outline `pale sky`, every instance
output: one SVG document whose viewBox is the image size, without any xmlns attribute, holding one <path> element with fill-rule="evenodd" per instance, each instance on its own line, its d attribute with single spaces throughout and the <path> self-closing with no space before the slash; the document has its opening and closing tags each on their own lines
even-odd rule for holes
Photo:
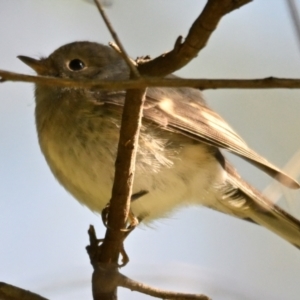
<svg viewBox="0 0 300 300">
<path fill-rule="evenodd" d="M 0 280 L 38 293 L 52 300 L 92 299 L 89 283 L 92 270 L 84 248 L 88 243 L 87 231 L 89 224 L 94 224 L 100 238 L 104 232 L 100 218 L 77 202 L 57 183 L 46 164 L 38 146 L 34 122 L 34 106 L 33 85 L 22 83 L 6 83 L 0 85 L 0 259 Z M 142 227 L 135 230 L 126 241 L 125 246 L 131 261 L 122 271 L 126 275 L 145 283 L 176 291 L 204 293 L 215 299 L 278 300 L 284 299 L 298 300 L 300 292 L 300 251 L 265 229 L 203 208 L 188 207 L 178 211 L 169 218 L 158 221 L 150 228 Z M 206 47 L 195 60 L 177 74 L 181 76 L 197 78 L 258 78 L 271 76 L 300 78 L 300 53 L 286 5 L 284 0 L 257 0 L 226 16 L 222 21 Z M 1 43 L 0 68 L 30 74 L 34 73 L 15 57 L 20 54 L 35 57 L 48 55 L 59 46 L 73 41 L 84 40 L 96 41 L 107 44 L 111 39 L 95 7 L 84 0 L 54 0 L 48 1 L 28 0 L 24 1 L 0 1 L 0 33 Z M 300 92 L 296 90 L 275 90 L 230 90 L 206 91 L 204 95 L 210 105 L 227 120 L 251 147 L 281 168 L 300 148 Z M 129 54 L 133 57 L 149 54 L 153 57 L 171 49 L 177 37 L 186 33 L 206 1 L 194 0 L 166 0 L 158 1 L 136 0 L 115 0 L 107 12 Z M 245 162 L 230 155 L 231 159 L 243 176 L 259 189 L 264 189 L 272 180 Z M 299 192 L 289 192 L 289 209 L 300 218 Z M 120 299 L 151 299 L 145 296 L 119 289 Z"/>
</svg>

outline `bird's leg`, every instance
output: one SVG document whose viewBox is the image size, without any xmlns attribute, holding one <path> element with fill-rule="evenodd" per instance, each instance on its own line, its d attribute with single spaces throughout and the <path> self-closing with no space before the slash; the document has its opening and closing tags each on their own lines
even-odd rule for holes
<svg viewBox="0 0 300 300">
<path fill-rule="evenodd" d="M 131 232 L 139 223 L 139 219 L 135 216 L 131 210 L 129 212 L 128 219 L 127 221 L 128 225 L 123 231 L 127 232 Z M 110 200 L 102 211 L 101 215 L 103 224 L 107 229 L 108 216 L 110 204 Z M 147 194 L 149 192 L 145 190 L 142 190 L 136 193 L 131 196 L 131 202 L 135 201 L 140 198 Z M 128 233 L 126 236 L 127 237 Z"/>
<path fill-rule="evenodd" d="M 127 228 L 129 231 L 130 232 L 139 224 L 140 220 L 135 216 L 131 210 L 130 209 L 128 217 L 129 221 L 129 224 Z M 150 192 L 146 190 L 142 190 L 136 193 L 131 196 L 131 202 L 135 201 L 140 198 L 149 193 Z"/>
<path fill-rule="evenodd" d="M 103 224 L 106 228 L 108 227 L 107 224 L 108 220 L 108 216 L 110 204 L 110 201 L 109 201 L 104 208 L 101 213 L 101 216 Z"/>
<path fill-rule="evenodd" d="M 131 210 L 130 210 L 128 215 L 127 224 L 128 224 L 126 228 L 121 230 L 125 233 L 124 236 L 124 240 L 126 239 L 130 232 L 132 232 L 139 223 L 139 219 L 135 216 Z M 103 223 L 105 227 L 108 227 L 107 223 L 108 221 L 108 217 L 110 205 L 110 202 L 108 202 L 104 209 L 103 209 L 101 214 L 102 220 Z M 126 252 L 124 248 L 124 244 L 122 244 L 122 246 L 120 250 L 120 253 L 122 257 L 121 261 L 123 262 L 117 266 L 122 267 L 126 265 L 129 261 L 129 257 Z M 149 192 L 145 190 L 141 191 L 136 193 L 131 196 L 131 202 L 135 201 L 143 196 Z M 98 241 L 101 242 L 101 241 L 102 240 Z"/>
</svg>

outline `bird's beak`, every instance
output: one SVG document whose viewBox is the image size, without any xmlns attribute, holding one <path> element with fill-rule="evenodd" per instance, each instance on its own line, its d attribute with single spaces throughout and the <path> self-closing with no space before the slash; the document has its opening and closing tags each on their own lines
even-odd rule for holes
<svg viewBox="0 0 300 300">
<path fill-rule="evenodd" d="M 46 73 L 47 71 L 47 67 L 44 62 L 43 60 L 38 60 L 30 57 L 24 56 L 17 56 L 20 60 L 34 70 L 37 74 L 42 75 Z"/>
</svg>

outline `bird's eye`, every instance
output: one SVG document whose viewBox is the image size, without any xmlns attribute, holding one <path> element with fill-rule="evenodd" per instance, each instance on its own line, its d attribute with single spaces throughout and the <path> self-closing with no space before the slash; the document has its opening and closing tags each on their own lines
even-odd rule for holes
<svg viewBox="0 0 300 300">
<path fill-rule="evenodd" d="M 71 60 L 68 64 L 68 68 L 72 71 L 79 71 L 85 68 L 85 66 L 84 62 L 79 59 L 75 59 Z"/>
</svg>

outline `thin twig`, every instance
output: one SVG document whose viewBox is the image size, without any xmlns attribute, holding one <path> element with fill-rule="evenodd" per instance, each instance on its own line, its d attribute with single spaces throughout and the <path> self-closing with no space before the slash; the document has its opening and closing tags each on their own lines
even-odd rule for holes
<svg viewBox="0 0 300 300">
<path fill-rule="evenodd" d="M 131 198 L 133 182 L 135 170 L 135 162 L 138 144 L 139 134 L 141 123 L 143 107 L 146 89 L 135 89 L 133 90 L 128 90 L 126 94 L 122 117 L 120 134 L 116 161 L 116 165 L 112 193 L 112 197 L 109 210 L 106 235 L 101 249 L 100 262 L 106 262 L 112 260 L 112 262 L 117 262 L 118 257 L 125 235 L 121 230 L 125 228 L 128 217 Z M 108 242 L 108 241 L 113 239 L 114 243 L 110 243 L 110 248 Z"/>
<path fill-rule="evenodd" d="M 123 58 L 136 78 L 139 78 L 140 76 L 139 72 L 136 67 L 132 62 L 128 55 L 119 38 L 107 16 L 99 0 L 94 0 L 97 7 L 104 21 L 114 40 L 119 48 L 121 52 L 120 53 Z"/>
<path fill-rule="evenodd" d="M 294 0 L 286 0 L 286 1 L 289 11 L 293 24 L 295 31 L 298 44 L 299 49 L 300 47 L 300 20 L 299 13 L 297 7 L 297 6 Z"/>
<path fill-rule="evenodd" d="M 195 294 L 179 293 L 160 289 L 154 288 L 150 286 L 133 280 L 121 274 L 120 275 L 119 281 L 118 285 L 131 290 L 131 291 L 135 291 L 155 297 L 163 299 L 182 300 L 208 300 L 211 299 L 206 296 L 207 295 L 199 294 Z"/>
<path fill-rule="evenodd" d="M 10 81 L 15 82 L 17 81 L 22 82 L 27 82 L 55 86 L 71 87 L 92 88 L 111 90 L 123 90 L 150 87 L 190 87 L 197 88 L 201 90 L 214 89 L 266 89 L 277 88 L 300 89 L 300 79 L 271 77 L 256 79 L 194 79 L 172 78 L 148 78 L 150 77 L 144 78 L 125 80 L 104 80 L 100 82 L 99 80 L 84 80 L 68 79 L 53 77 L 39 76 L 35 76 L 0 70 L 0 78 L 1 76 L 0 82 Z"/>
</svg>

